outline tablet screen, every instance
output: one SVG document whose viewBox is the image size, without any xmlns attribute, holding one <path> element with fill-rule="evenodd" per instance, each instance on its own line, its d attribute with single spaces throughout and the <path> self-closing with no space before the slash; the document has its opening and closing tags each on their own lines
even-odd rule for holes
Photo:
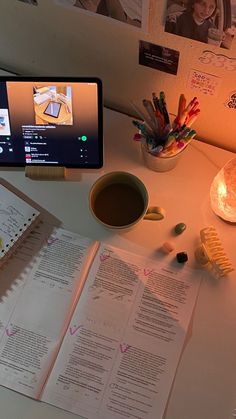
<svg viewBox="0 0 236 419">
<path fill-rule="evenodd" d="M 50 101 L 50 102 L 47 106 L 44 112 L 45 115 L 47 115 L 51 116 L 55 118 L 59 118 L 58 117 L 60 111 L 61 105 L 61 103 Z"/>
<path fill-rule="evenodd" d="M 0 165 L 5 166 L 48 165 L 83 168 L 102 168 L 103 160 L 102 82 L 98 79 L 90 77 L 86 78 L 24 77 L 12 77 L 0 76 Z"/>
</svg>

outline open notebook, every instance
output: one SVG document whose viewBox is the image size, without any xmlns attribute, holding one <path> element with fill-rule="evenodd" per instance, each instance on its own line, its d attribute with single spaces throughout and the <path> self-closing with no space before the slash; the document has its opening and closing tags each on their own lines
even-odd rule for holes
<svg viewBox="0 0 236 419">
<path fill-rule="evenodd" d="M 89 419 L 124 419 L 129 417 L 143 419 L 162 419 L 181 354 L 198 293 L 201 275 L 198 271 L 169 262 L 162 262 L 120 249 L 102 242 L 95 241 L 59 227 L 49 228 L 44 219 L 44 213 L 41 207 L 42 221 L 28 234 L 24 243 L 0 271 L 0 384 L 30 397 L 56 406 Z M 37 212 L 14 197 L 15 212 L 20 209 L 31 228 L 33 219 L 37 219 Z M 23 221 L 19 218 L 16 231 L 20 229 Z M 3 191 L 8 200 L 12 197 L 7 191 Z"/>
<path fill-rule="evenodd" d="M 39 220 L 40 216 L 39 211 L 34 208 L 14 193 L 9 190 L 0 183 L 0 268 L 5 261 L 15 250 L 22 242 L 26 236 Z"/>
</svg>

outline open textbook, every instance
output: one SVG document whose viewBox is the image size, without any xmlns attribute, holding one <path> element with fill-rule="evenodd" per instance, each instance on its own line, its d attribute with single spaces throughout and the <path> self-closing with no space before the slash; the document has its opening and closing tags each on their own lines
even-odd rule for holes
<svg viewBox="0 0 236 419">
<path fill-rule="evenodd" d="M 96 242 L 56 226 L 50 234 L 46 223 L 42 222 L 29 235 L 24 244 L 0 272 L 0 384 L 33 398 L 59 407 L 89 419 L 133 418 L 138 419 L 162 419 L 183 347 L 199 288 L 200 280 L 199 273 L 185 266 L 169 265 L 113 247 L 104 243 Z M 9 282 L 12 287 L 7 289 Z"/>
</svg>

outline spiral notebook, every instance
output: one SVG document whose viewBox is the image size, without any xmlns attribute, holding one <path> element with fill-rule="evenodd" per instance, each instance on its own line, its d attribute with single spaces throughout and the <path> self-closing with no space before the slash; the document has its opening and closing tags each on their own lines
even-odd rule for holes
<svg viewBox="0 0 236 419">
<path fill-rule="evenodd" d="M 5 260 L 11 255 L 22 242 L 31 230 L 39 220 L 40 216 L 39 211 L 34 208 L 14 193 L 9 190 L 4 186 L 0 184 L 0 267 L 4 264 Z"/>
</svg>

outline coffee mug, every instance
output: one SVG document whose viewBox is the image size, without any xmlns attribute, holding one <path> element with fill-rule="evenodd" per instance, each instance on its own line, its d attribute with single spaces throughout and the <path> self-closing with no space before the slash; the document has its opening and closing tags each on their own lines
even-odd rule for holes
<svg viewBox="0 0 236 419">
<path fill-rule="evenodd" d="M 142 181 L 131 173 L 119 171 L 115 171 L 106 174 L 100 177 L 93 185 L 89 194 L 89 206 L 92 213 L 96 220 L 100 222 L 104 226 L 111 229 L 120 230 L 127 230 L 132 228 L 144 219 L 153 220 L 160 220 L 164 218 L 164 210 L 157 206 L 149 206 L 149 199 L 148 192 Z"/>
</svg>

